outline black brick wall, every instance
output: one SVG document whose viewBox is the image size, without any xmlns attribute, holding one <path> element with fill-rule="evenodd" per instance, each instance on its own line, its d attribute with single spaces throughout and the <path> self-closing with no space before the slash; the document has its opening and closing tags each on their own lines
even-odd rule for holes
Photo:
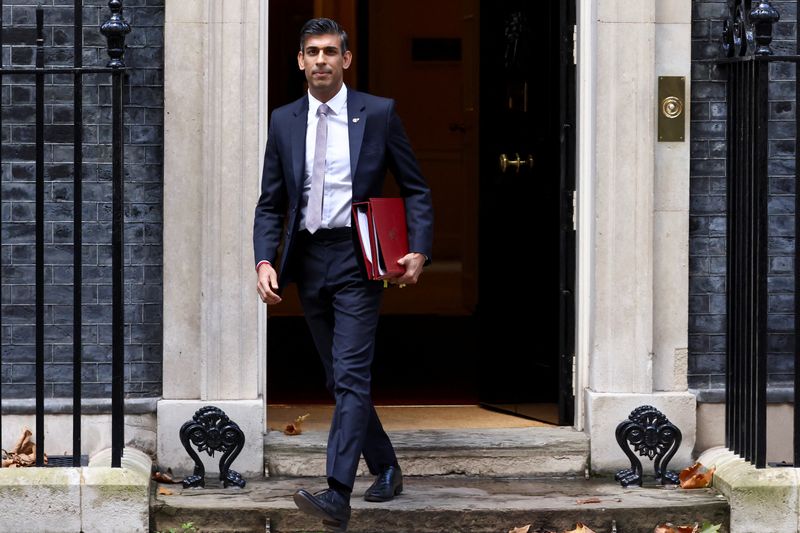
<svg viewBox="0 0 800 533">
<path fill-rule="evenodd" d="M 726 132 L 725 71 L 712 64 L 693 61 L 691 99 L 691 181 L 690 235 L 689 344 L 689 387 L 700 391 L 724 388 L 726 309 L 725 281 L 726 269 L 726 227 L 725 136 Z M 770 66 L 769 117 L 769 269 L 768 273 L 769 311 L 768 321 L 769 385 L 773 388 L 791 385 L 793 378 L 793 353 L 794 347 L 793 322 L 794 186 L 795 70 L 793 65 L 775 63 Z M 723 21 L 727 15 L 726 2 L 717 0 L 692 0 L 692 60 L 700 60 L 720 57 L 719 42 Z M 782 19 L 775 27 L 773 47 L 778 54 L 795 54 L 796 1 L 773 2 Z"/>
<path fill-rule="evenodd" d="M 163 141 L 163 40 L 164 0 L 125 0 L 124 16 L 134 29 L 127 39 L 126 63 L 130 68 L 124 99 L 126 107 L 125 147 L 125 389 L 127 397 L 160 396 L 162 365 L 162 211 Z M 34 84 L 33 77 L 4 77 L 2 92 L 2 247 L 2 398 L 33 398 L 35 349 L 34 343 L 35 221 Z M 84 397 L 109 397 L 111 373 L 111 190 L 110 174 L 111 108 L 110 76 L 91 75 L 84 77 L 83 220 L 83 362 L 81 371 Z M 72 161 L 73 88 L 71 75 L 50 75 L 46 79 L 45 226 L 45 373 L 47 398 L 72 396 L 73 206 Z M 71 65 L 73 60 L 73 0 L 5 0 L 3 15 L 5 23 L 3 65 L 29 66 L 34 64 L 35 6 L 44 3 L 46 65 Z M 106 65 L 105 39 L 98 30 L 110 13 L 106 0 L 84 0 L 84 65 Z"/>
</svg>

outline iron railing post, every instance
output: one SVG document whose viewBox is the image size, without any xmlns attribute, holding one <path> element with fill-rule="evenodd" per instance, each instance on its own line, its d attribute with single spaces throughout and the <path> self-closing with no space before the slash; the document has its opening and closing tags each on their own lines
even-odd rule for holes
<svg viewBox="0 0 800 533">
<path fill-rule="evenodd" d="M 0 70 L 4 69 L 4 60 L 3 56 L 4 44 L 3 31 L 4 33 L 4 21 L 3 16 L 4 0 L 0 0 Z M 3 77 L 2 72 L 0 72 L 0 132 L 2 132 L 2 97 Z M 2 443 L 2 379 L 0 379 L 0 446 Z M 3 147 L 2 140 L 2 135 L 0 135 L 0 185 L 2 182 L 3 173 L 2 162 L 2 151 Z M 2 282 L 3 269 L 2 264 L 0 261 L 0 302 L 2 302 Z M 2 336 L 0 333 L 0 363 L 2 362 Z M 0 332 L 2 331 L 2 306 L 0 306 Z M 2 205 L 2 186 L 0 186 L 0 205 Z M 0 235 L 2 235 L 2 222 L 0 219 Z M 0 245 L 2 241 L 2 237 L 0 237 Z M 2 466 L 2 462 L 0 462 L 0 469 Z"/>
<path fill-rule="evenodd" d="M 81 419 L 82 381 L 81 377 L 82 357 L 82 183 L 83 109 L 82 105 L 83 75 L 76 70 L 73 80 L 73 144 L 74 148 L 73 163 L 73 283 L 73 450 L 73 466 L 77 467 L 81 466 Z M 74 66 L 77 70 L 82 67 L 83 41 L 82 0 L 74 0 Z"/>
<path fill-rule="evenodd" d="M 757 468 L 764 468 L 766 463 L 767 415 L 767 376 L 768 350 L 767 346 L 768 292 L 768 191 L 769 187 L 768 168 L 768 101 L 769 63 L 760 56 L 756 56 L 753 60 L 754 64 L 756 95 L 754 99 L 754 121 L 755 125 L 754 146 L 754 155 L 755 209 L 757 216 L 754 256 L 756 260 L 754 277 L 756 302 L 754 306 L 756 331 L 754 338 L 755 348 L 754 373 L 752 377 L 751 436 L 752 453 L 751 460 Z"/>
<path fill-rule="evenodd" d="M 45 435 L 44 430 L 44 75 L 44 51 L 43 10 L 40 4 L 36 10 L 37 37 L 36 42 L 35 106 L 36 110 L 36 206 L 36 295 L 35 299 L 36 333 L 36 466 L 44 466 Z"/>
<path fill-rule="evenodd" d="M 800 190 L 798 176 L 800 176 L 800 113 L 800 77 L 798 77 L 798 69 L 799 65 L 795 62 L 795 112 L 794 116 L 795 122 L 795 199 L 794 210 L 795 216 L 794 281 L 794 331 L 795 335 L 794 354 L 794 403 L 793 438 L 793 464 L 796 466 L 800 465 L 800 411 L 797 407 L 798 391 L 800 391 L 800 343 L 797 339 L 797 334 L 800 330 L 800 298 L 797 294 L 800 290 L 800 248 L 797 244 L 797 237 L 800 233 Z M 800 32 L 796 31 L 796 39 L 795 48 L 796 54 L 800 57 Z"/>
<path fill-rule="evenodd" d="M 101 32 L 107 37 L 109 61 L 108 67 L 112 68 L 112 106 L 113 111 L 112 136 L 113 155 L 112 172 L 112 270 L 113 274 L 112 299 L 112 467 L 120 467 L 124 441 L 124 263 L 123 233 L 124 215 L 124 175 L 123 171 L 124 157 L 123 126 L 124 113 L 123 106 L 125 36 L 130 32 L 130 27 L 122 16 L 123 4 L 121 0 L 110 0 L 108 4 L 112 12 L 111 18 L 101 26 Z"/>
</svg>

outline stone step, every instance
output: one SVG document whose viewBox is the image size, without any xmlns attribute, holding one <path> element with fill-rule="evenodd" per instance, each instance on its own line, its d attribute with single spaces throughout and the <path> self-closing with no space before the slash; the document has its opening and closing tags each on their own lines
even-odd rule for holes
<svg viewBox="0 0 800 533">
<path fill-rule="evenodd" d="M 455 474 L 471 476 L 500 477 L 583 476 L 588 463 L 589 439 L 585 433 L 562 427 L 528 427 L 524 428 L 439 430 L 409 430 L 388 432 L 396 451 L 400 465 L 405 475 L 442 475 Z M 279 431 L 271 431 L 265 434 L 265 467 L 267 476 L 325 476 L 327 431 L 310 431 L 294 436 L 288 436 Z M 362 458 L 359 475 L 369 474 Z"/>
<path fill-rule="evenodd" d="M 357 479 L 351 503 L 353 509 L 348 531 L 352 533 L 504 533 L 516 527 L 531 524 L 530 532 L 542 527 L 561 532 L 573 529 L 579 520 L 598 533 L 611 533 L 613 523 L 617 533 L 652 533 L 658 523 L 668 521 L 678 524 L 706 521 L 723 524 L 722 533 L 729 532 L 729 508 L 725 499 L 712 489 L 686 490 L 651 486 L 624 489 L 610 479 L 556 478 L 519 479 L 454 476 L 405 476 L 404 492 L 392 501 L 385 503 L 366 503 L 361 496 L 372 480 L 364 478 Z M 246 532 L 294 533 L 323 531 L 320 521 L 297 510 L 291 496 L 299 487 L 314 491 L 325 486 L 325 478 L 273 478 L 264 480 L 250 480 L 244 489 L 223 488 L 183 489 L 178 486 L 169 486 L 174 495 L 158 495 L 154 488 L 151 509 L 151 531 L 180 530 L 181 524 L 192 521 L 199 532 L 227 533 Z"/>
</svg>

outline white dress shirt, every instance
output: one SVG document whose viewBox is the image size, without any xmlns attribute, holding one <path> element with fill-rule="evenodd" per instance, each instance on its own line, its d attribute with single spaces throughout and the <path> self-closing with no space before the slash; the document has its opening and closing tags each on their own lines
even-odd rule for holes
<svg viewBox="0 0 800 533">
<path fill-rule="evenodd" d="M 326 102 L 330 109 L 327 120 L 328 125 L 324 183 L 322 201 L 321 228 L 349 227 L 351 220 L 352 182 L 350 159 L 347 102 L 347 87 L 343 84 L 341 89 L 333 98 Z M 300 231 L 305 229 L 306 210 L 311 186 L 311 175 L 314 163 L 317 127 L 319 120 L 317 113 L 318 108 L 322 103 L 309 93 L 308 97 L 309 103 L 305 151 L 305 166 L 299 226 Z"/>
</svg>

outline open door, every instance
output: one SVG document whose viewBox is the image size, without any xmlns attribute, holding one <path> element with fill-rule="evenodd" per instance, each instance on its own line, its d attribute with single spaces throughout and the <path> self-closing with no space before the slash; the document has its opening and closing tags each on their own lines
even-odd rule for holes
<svg viewBox="0 0 800 533">
<path fill-rule="evenodd" d="M 560 425 L 572 425 L 574 421 L 574 409 L 575 325 L 576 321 L 575 302 L 576 238 L 575 205 L 576 108 L 577 104 L 575 50 L 576 7 L 574 0 L 559 1 L 559 80 L 561 96 L 559 110 L 560 204 L 559 255 L 560 259 L 559 276 L 560 299 L 559 304 L 559 378 L 558 417 Z"/>
<path fill-rule="evenodd" d="M 575 242 L 573 224 L 574 172 L 574 67 L 572 57 L 574 4 L 564 0 L 529 1 L 497 0 L 480 10 L 481 67 L 480 82 L 480 260 L 479 293 L 481 402 L 488 407 L 560 424 L 571 424 L 573 415 L 572 367 L 574 348 L 574 258 Z M 522 257 L 534 257 L 534 263 L 523 262 Z"/>
</svg>

